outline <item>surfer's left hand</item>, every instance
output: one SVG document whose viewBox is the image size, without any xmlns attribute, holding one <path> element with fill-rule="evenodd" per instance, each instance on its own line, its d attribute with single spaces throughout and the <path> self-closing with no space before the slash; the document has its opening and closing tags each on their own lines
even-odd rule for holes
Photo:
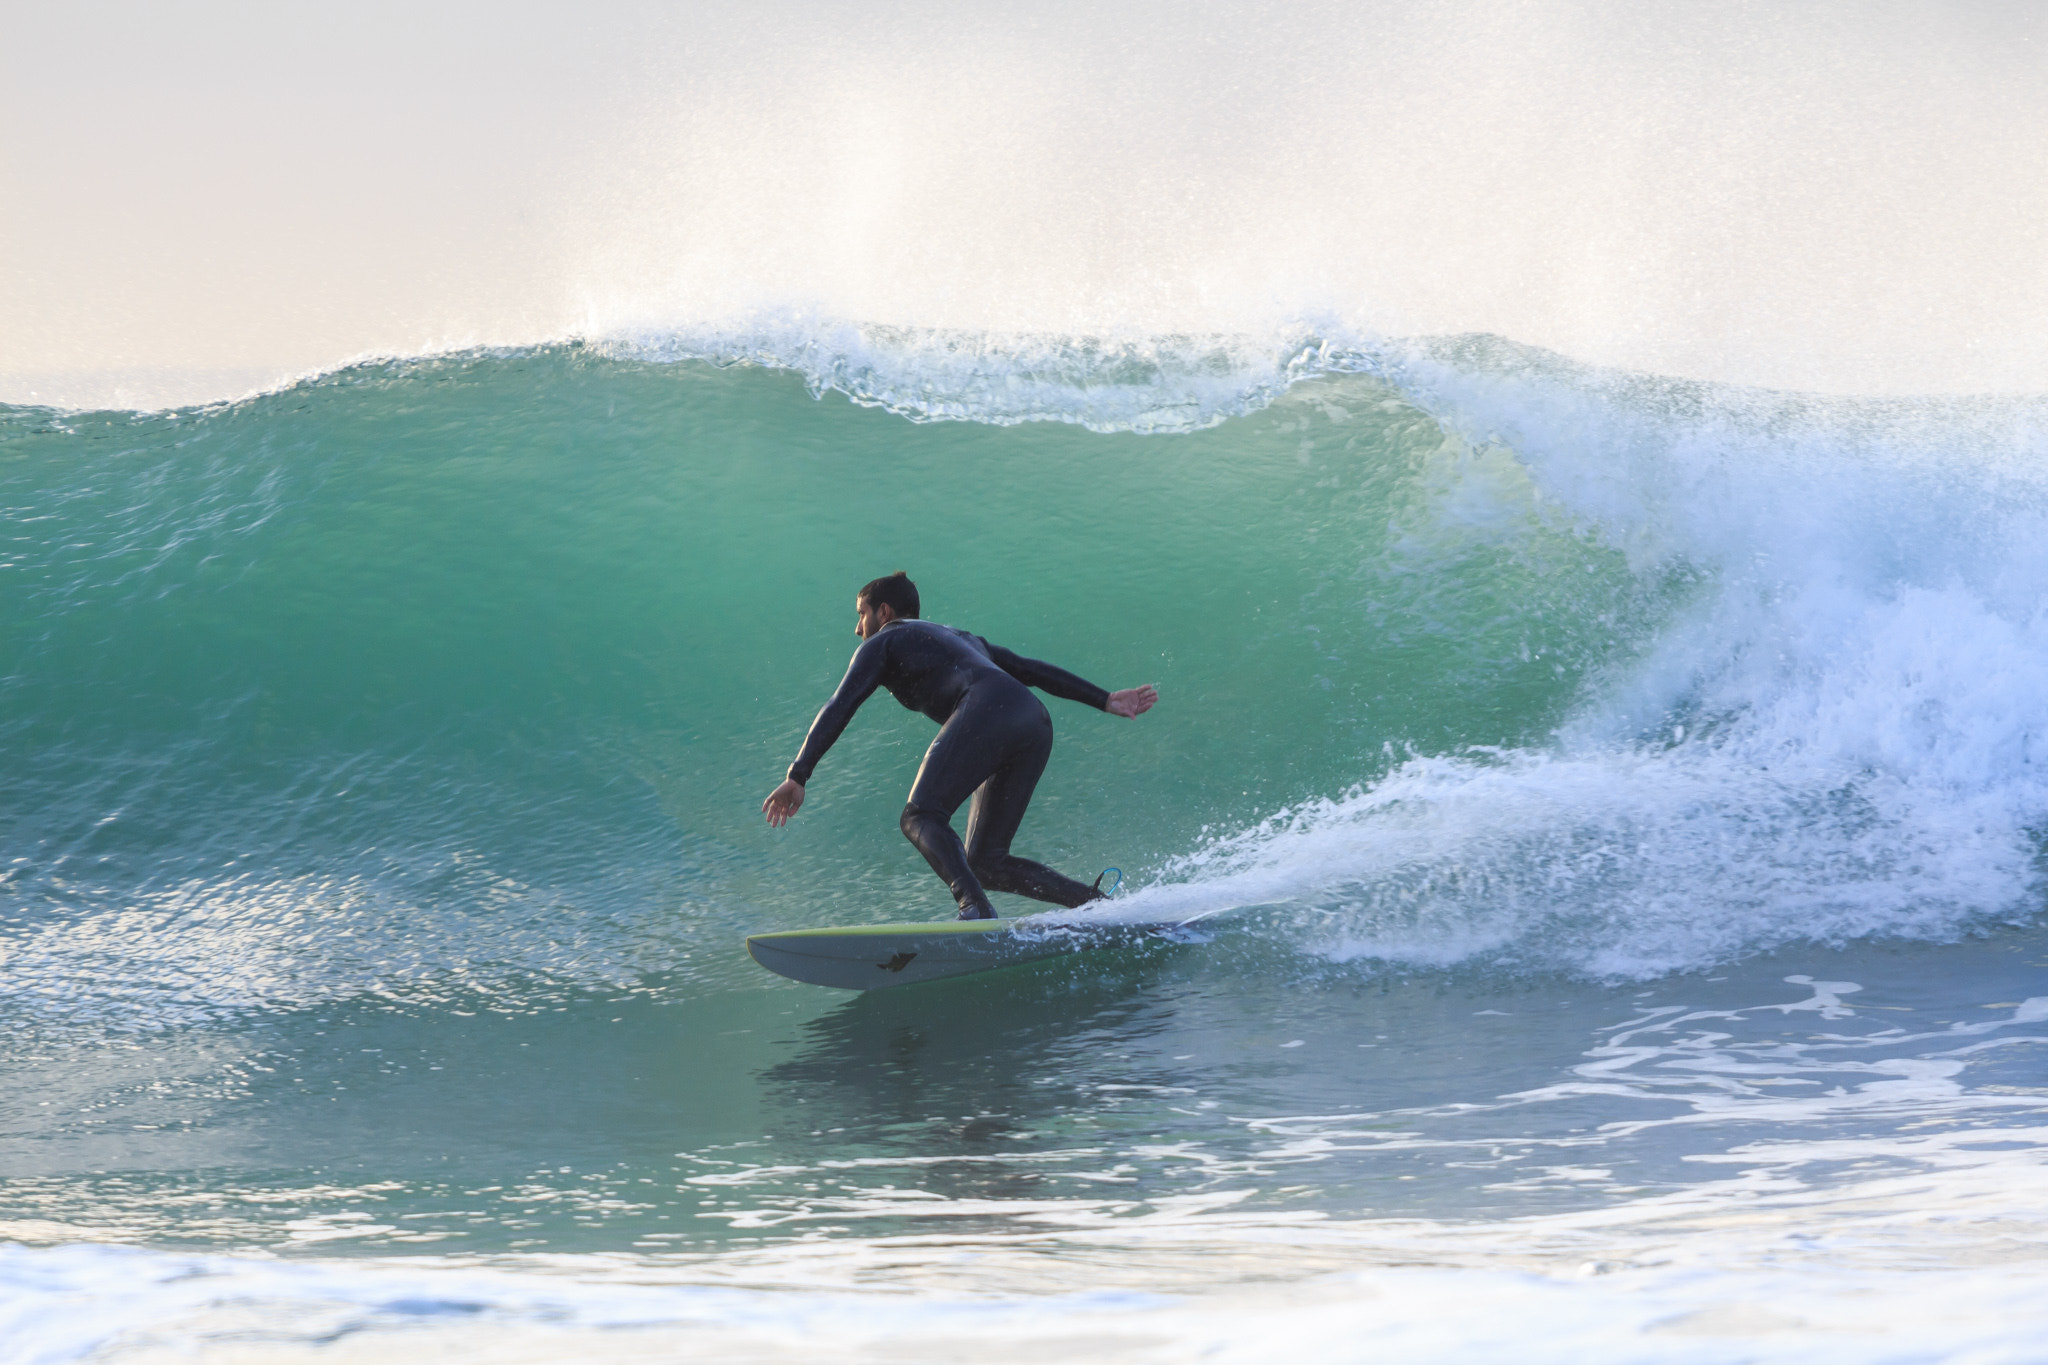
<svg viewBox="0 0 2048 1365">
<path fill-rule="evenodd" d="M 1152 683 L 1133 688 L 1111 693 L 1104 709 L 1112 714 L 1127 718 L 1133 718 L 1149 710 L 1157 701 L 1157 689 Z"/>
<path fill-rule="evenodd" d="M 805 796 L 805 787 L 793 779 L 785 779 L 764 801 L 762 808 L 770 826 L 781 827 L 800 808 Z"/>
</svg>

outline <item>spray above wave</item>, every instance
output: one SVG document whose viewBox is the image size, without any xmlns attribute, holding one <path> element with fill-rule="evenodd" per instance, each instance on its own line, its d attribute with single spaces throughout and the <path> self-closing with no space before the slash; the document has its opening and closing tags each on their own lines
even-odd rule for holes
<svg viewBox="0 0 2048 1365">
<path fill-rule="evenodd" d="M 899 325 L 1023 334 L 1227 334 L 1318 311 L 1396 333 L 1496 332 L 1607 362 L 1674 373 L 1859 393 L 2012 390 L 2041 373 L 2048 292 L 2035 233 L 2048 193 L 2037 148 L 2048 117 L 2036 59 L 2043 18 L 2026 5 L 1713 7 L 1644 0 L 1623 21 L 1589 0 L 1303 4 L 1281 25 L 1260 5 L 1053 4 L 932 17 L 924 5 L 879 3 L 851 27 L 810 0 L 780 0 L 731 14 L 633 1 L 590 23 L 542 13 L 485 35 L 459 22 L 386 29 L 318 11 L 255 28 L 204 9 L 112 34 L 59 10 L 11 36 L 30 59 L 7 89 L 24 136 L 8 189 L 37 210 L 10 218 L 1 263 L 0 396 L 69 406 L 206 402 L 365 354 L 608 335 L 647 322 L 688 330 L 791 305 Z M 177 178 L 77 171 L 175 164 Z"/>
</svg>

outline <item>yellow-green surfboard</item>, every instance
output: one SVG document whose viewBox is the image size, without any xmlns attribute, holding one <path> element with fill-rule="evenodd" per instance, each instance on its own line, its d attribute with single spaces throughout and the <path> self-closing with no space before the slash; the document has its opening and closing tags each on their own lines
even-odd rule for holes
<svg viewBox="0 0 2048 1365">
<path fill-rule="evenodd" d="M 755 934 L 747 938 L 748 953 L 761 965 L 781 975 L 813 985 L 860 990 L 898 986 L 988 970 L 1132 941 L 1136 937 L 1172 930 L 1176 925 L 1116 923 L 1092 925 L 1072 919 L 1031 916 L 1018 918 L 805 929 Z"/>
</svg>

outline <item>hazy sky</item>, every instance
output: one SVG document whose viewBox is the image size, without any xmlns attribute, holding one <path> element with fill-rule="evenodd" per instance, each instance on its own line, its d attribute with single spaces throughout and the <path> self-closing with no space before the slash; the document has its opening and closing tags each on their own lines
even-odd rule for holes
<svg viewBox="0 0 2048 1365">
<path fill-rule="evenodd" d="M 691 332 L 776 309 L 899 325 L 1092 332 L 1260 331 L 1298 317 L 1383 332 L 1489 330 L 1594 360 L 1705 377 L 1841 391 L 2048 390 L 2048 5 L 2027 4 L 1622 2 L 1253 4 L 441 4 L 36 4 L 7 2 L 0 30 L 0 401 L 153 403 L 223 396 L 360 355 L 639 329 Z"/>
</svg>

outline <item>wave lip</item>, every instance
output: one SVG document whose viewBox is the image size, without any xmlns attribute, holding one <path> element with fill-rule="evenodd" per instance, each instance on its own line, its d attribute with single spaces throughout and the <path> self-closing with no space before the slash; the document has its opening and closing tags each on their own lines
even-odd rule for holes
<svg viewBox="0 0 2048 1365">
<path fill-rule="evenodd" d="M 1179 335 L 1108 337 L 914 328 L 861 323 L 786 313 L 706 329 L 621 331 L 587 341 L 604 353 L 651 362 L 705 361 L 718 366 L 747 365 L 798 372 L 814 397 L 834 392 L 914 421 L 971 421 L 1000 427 L 1038 421 L 1071 423 L 1093 431 L 1168 434 L 1204 430 L 1267 405 L 1297 383 L 1322 374 L 1374 372 L 1382 363 L 1367 340 L 1305 327 L 1278 330 L 1268 335 Z"/>
<path fill-rule="evenodd" d="M 1041 421 L 1072 423 L 1093 431 L 1168 434 L 1205 430 L 1268 405 L 1298 382 L 1325 374 L 1378 373 L 1386 343 L 1331 320 L 1283 325 L 1258 334 L 1006 332 L 884 324 L 785 310 L 687 328 L 661 324 L 571 332 L 523 344 L 470 344 L 360 353 L 332 366 L 300 371 L 116 372 L 73 378 L 51 389 L 61 397 L 6 405 L 25 411 L 147 413 L 231 407 L 307 386 L 549 352 L 585 350 L 616 359 L 662 364 L 701 362 L 721 367 L 747 366 L 798 373 L 815 398 L 831 392 L 916 422 L 963 421 L 1002 426 Z"/>
</svg>

